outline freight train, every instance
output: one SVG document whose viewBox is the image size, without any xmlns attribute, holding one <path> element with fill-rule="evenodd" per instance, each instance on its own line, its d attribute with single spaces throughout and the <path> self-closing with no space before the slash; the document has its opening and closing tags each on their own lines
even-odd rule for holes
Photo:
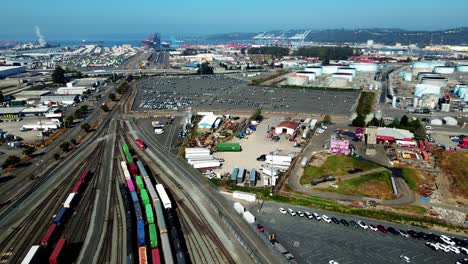
<svg viewBox="0 0 468 264">
<path fill-rule="evenodd" d="M 39 245 L 33 245 L 21 263 L 23 264 L 43 262 L 47 262 L 44 258 L 48 257 L 48 263 L 59 263 L 64 254 L 63 253 L 64 249 L 66 249 L 66 239 L 60 236 L 62 230 L 62 226 L 73 213 L 75 205 L 79 204 L 80 195 L 86 187 L 90 173 L 86 167 L 81 173 L 79 178 L 73 186 L 72 191 L 67 197 L 62 206 L 54 216 L 51 224 L 42 236 Z"/>
</svg>

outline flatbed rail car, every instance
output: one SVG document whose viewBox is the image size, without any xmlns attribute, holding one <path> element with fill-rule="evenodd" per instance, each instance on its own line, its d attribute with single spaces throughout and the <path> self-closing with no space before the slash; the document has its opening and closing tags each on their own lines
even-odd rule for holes
<svg viewBox="0 0 468 264">
<path fill-rule="evenodd" d="M 39 249 L 40 251 L 40 246 L 38 245 L 33 245 L 28 252 L 22 261 L 21 264 L 27 264 L 38 263 L 39 253 L 40 255 Z"/>
</svg>

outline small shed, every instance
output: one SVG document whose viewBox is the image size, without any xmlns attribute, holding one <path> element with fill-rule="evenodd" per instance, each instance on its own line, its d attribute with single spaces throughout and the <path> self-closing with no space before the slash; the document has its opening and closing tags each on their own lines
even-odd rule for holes
<svg viewBox="0 0 468 264">
<path fill-rule="evenodd" d="M 275 132 L 277 134 L 281 134 L 285 133 L 289 135 L 293 135 L 295 131 L 299 125 L 298 123 L 291 121 L 282 121 L 277 127 L 276 125 Z"/>
</svg>

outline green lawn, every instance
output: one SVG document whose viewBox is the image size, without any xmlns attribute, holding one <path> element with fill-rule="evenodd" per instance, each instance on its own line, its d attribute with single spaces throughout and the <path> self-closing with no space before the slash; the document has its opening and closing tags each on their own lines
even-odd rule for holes
<svg viewBox="0 0 468 264">
<path fill-rule="evenodd" d="M 341 176 L 349 174 L 348 170 L 359 169 L 365 171 L 373 169 L 380 167 L 380 165 L 360 159 L 348 156 L 342 155 L 334 155 L 327 158 L 323 165 L 319 167 L 311 166 L 307 166 L 304 171 L 304 174 L 301 179 L 301 184 L 309 184 L 313 179 L 318 178 L 325 175 L 330 175 Z"/>
<path fill-rule="evenodd" d="M 372 106 L 373 106 L 376 94 L 373 92 L 362 92 L 358 102 L 358 106 L 356 108 L 356 113 L 363 115 L 366 115 L 372 112 Z"/>
<path fill-rule="evenodd" d="M 330 187 L 326 188 L 320 188 L 319 190 L 339 193 L 340 194 L 371 197 L 381 199 L 389 199 L 393 198 L 393 194 L 391 185 L 390 178 L 391 173 L 387 171 L 381 171 L 383 172 L 378 172 L 352 179 L 336 183 L 339 188 L 334 188 Z"/>
<path fill-rule="evenodd" d="M 418 179 L 418 177 L 415 170 L 411 168 L 402 168 L 402 175 L 406 182 L 409 188 L 414 191 L 416 190 L 416 183 Z"/>
</svg>

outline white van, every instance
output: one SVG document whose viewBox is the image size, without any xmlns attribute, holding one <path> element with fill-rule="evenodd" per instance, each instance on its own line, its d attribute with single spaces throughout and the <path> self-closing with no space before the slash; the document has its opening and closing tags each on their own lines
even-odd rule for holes
<svg viewBox="0 0 468 264">
<path fill-rule="evenodd" d="M 309 161 L 307 157 L 304 157 L 302 160 L 301 165 L 304 169 L 308 164 L 308 160 Z"/>
</svg>

